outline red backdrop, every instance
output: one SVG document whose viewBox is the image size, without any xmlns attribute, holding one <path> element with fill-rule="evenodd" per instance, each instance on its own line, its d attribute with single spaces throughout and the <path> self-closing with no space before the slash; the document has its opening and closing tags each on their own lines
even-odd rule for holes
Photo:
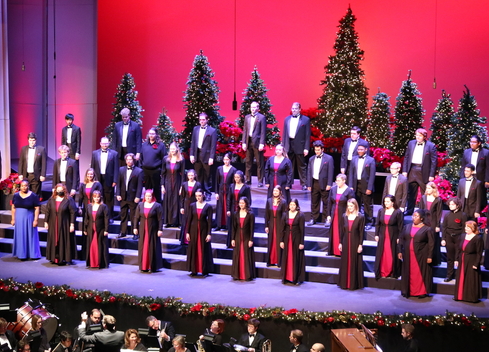
<svg viewBox="0 0 489 352">
<path fill-rule="evenodd" d="M 338 24 L 350 4 L 357 19 L 356 26 L 361 47 L 365 52 L 364 68 L 370 97 L 376 93 L 378 88 L 390 95 L 392 106 L 409 69 L 421 92 L 426 112 L 425 125 L 429 127 L 429 120 L 443 89 L 452 94 L 456 107 L 466 83 L 476 97 L 483 116 L 489 115 L 488 65 L 489 49 L 489 3 L 471 0 L 462 2 L 457 0 L 414 0 L 406 2 L 383 0 L 373 2 L 358 0 L 309 0 L 305 1 L 283 0 L 237 0 L 237 63 L 236 88 L 239 103 L 249 81 L 251 72 L 256 65 L 269 90 L 269 97 L 281 128 L 292 102 L 299 101 L 304 108 L 315 106 L 322 89 L 318 84 L 324 77 L 324 68 L 333 49 Z M 202 49 L 208 57 L 221 91 L 220 98 L 221 114 L 234 121 L 239 112 L 231 110 L 234 90 L 234 0 L 192 1 L 152 1 L 104 0 L 98 4 L 98 138 L 103 135 L 103 130 L 110 120 L 115 91 L 124 73 L 129 72 L 134 76 L 141 104 L 144 109 L 144 134 L 149 126 L 155 124 L 159 113 L 164 106 L 179 131 L 184 114 L 182 99 L 186 88 L 186 81 L 195 56 Z M 437 89 L 433 89 L 434 75 L 437 82 Z"/>
</svg>

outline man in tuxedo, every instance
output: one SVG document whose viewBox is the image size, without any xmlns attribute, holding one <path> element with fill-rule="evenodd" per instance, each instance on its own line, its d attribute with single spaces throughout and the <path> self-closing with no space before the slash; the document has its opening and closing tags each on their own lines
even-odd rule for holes
<svg viewBox="0 0 489 352">
<path fill-rule="evenodd" d="M 325 352 L 325 346 L 323 344 L 319 343 L 314 343 L 316 344 L 313 344 L 310 350 L 310 352 Z"/>
<path fill-rule="evenodd" d="M 103 331 L 94 333 L 93 335 L 86 335 L 85 329 L 86 321 L 88 317 L 86 313 L 82 316 L 82 322 L 79 326 L 78 330 L 79 330 L 80 339 L 85 342 L 92 343 L 94 344 L 93 352 L 119 352 L 124 343 L 124 331 L 116 331 L 115 326 L 116 321 L 114 317 L 110 315 L 105 315 L 102 323 L 103 327 Z"/>
<path fill-rule="evenodd" d="M 193 165 L 197 175 L 197 179 L 202 185 L 207 196 L 210 196 L 211 173 L 210 172 L 215 156 L 217 140 L 217 133 L 216 129 L 208 125 L 208 115 L 202 112 L 199 116 L 199 126 L 194 127 L 192 135 L 192 140 L 190 148 L 190 161 Z"/>
<path fill-rule="evenodd" d="M 357 148 L 358 155 L 353 157 L 348 174 L 348 185 L 355 191 L 355 195 L 360 209 L 363 203 L 366 224 L 366 230 L 370 229 L 373 223 L 373 209 L 372 205 L 376 168 L 376 163 L 374 158 L 366 155 L 367 149 L 364 145 L 359 145 Z"/>
<path fill-rule="evenodd" d="M 7 344 L 7 347 L 12 350 L 15 350 L 17 346 L 17 340 L 13 331 L 7 329 L 8 322 L 4 318 L 0 318 L 0 346 Z"/>
<path fill-rule="evenodd" d="M 292 115 L 286 116 L 284 123 L 282 139 L 282 143 L 287 154 L 292 163 L 294 170 L 298 170 L 301 185 L 304 191 L 308 189 L 306 182 L 306 163 L 305 159 L 309 152 L 310 146 L 310 139 L 311 133 L 310 120 L 307 116 L 301 115 L 301 106 L 299 102 L 294 102 L 291 109 Z"/>
<path fill-rule="evenodd" d="M 399 208 L 403 211 L 405 210 L 407 198 L 407 179 L 404 175 L 400 174 L 401 166 L 400 162 L 395 162 L 391 164 L 390 169 L 391 174 L 386 177 L 386 179 L 382 195 L 382 205 L 384 198 L 388 195 L 393 195 Z"/>
<path fill-rule="evenodd" d="M 459 173 L 459 177 L 462 178 L 464 177 L 464 170 L 466 165 L 471 164 L 475 166 L 474 176 L 483 183 L 485 188 L 489 188 L 489 151 L 482 147 L 482 141 L 480 137 L 475 135 L 470 138 L 470 147 L 464 151 L 463 156 L 461 163 L 461 168 Z"/>
<path fill-rule="evenodd" d="M 143 180 L 143 172 L 141 168 L 134 166 L 134 154 L 129 153 L 125 156 L 126 166 L 119 168 L 119 179 L 117 183 L 118 185 L 116 193 L 117 199 L 120 203 L 121 231 L 118 237 L 121 238 L 132 232 L 128 232 L 128 221 L 131 220 L 131 227 L 133 226 L 134 220 L 135 210 L 141 199 Z M 133 239 L 138 239 L 139 235 L 133 235 Z"/>
<path fill-rule="evenodd" d="M 258 187 L 263 187 L 264 171 L 264 151 L 266 140 L 266 127 L 267 125 L 265 116 L 259 113 L 259 102 L 251 102 L 251 114 L 245 116 L 243 128 L 242 149 L 246 152 L 245 175 L 247 184 L 251 185 L 251 172 L 253 164 L 253 160 L 256 159 L 257 167 Z"/>
<path fill-rule="evenodd" d="M 247 321 L 247 327 L 248 333 L 242 335 L 237 344 L 244 346 L 248 348 L 248 352 L 261 352 L 263 343 L 266 339 L 262 334 L 258 333 L 260 321 L 254 318 Z"/>
<path fill-rule="evenodd" d="M 64 184 L 69 192 L 71 197 L 74 197 L 78 189 L 80 181 L 79 176 L 78 164 L 73 159 L 69 158 L 70 149 L 66 145 L 62 145 L 58 148 L 58 152 L 60 157 L 54 162 L 53 171 L 53 191 L 58 183 Z"/>
<path fill-rule="evenodd" d="M 92 309 L 88 318 L 85 322 L 85 335 L 91 335 L 95 332 L 97 332 L 93 330 L 99 330 L 102 319 L 102 312 L 98 309 Z M 73 351 L 77 352 L 81 352 L 89 348 L 93 348 L 94 344 L 84 342 L 80 340 L 78 325 L 74 330 L 72 335 L 73 345 Z M 83 323 L 83 320 L 87 312 L 83 312 L 81 315 Z"/>
<path fill-rule="evenodd" d="M 149 342 L 147 347 L 159 347 L 161 352 L 165 352 L 169 350 L 172 346 L 172 341 L 175 336 L 175 330 L 171 322 L 167 321 L 162 321 L 157 319 L 153 316 L 148 316 L 146 319 L 146 325 L 149 329 L 148 337 L 156 337 L 155 342 Z"/>
<path fill-rule="evenodd" d="M 65 116 L 66 126 L 62 130 L 61 144 L 70 147 L 70 153 L 69 155 L 71 159 L 78 161 L 80 157 L 81 153 L 81 129 L 73 123 L 74 121 L 74 115 L 70 113 Z"/>
<path fill-rule="evenodd" d="M 403 351 L 408 352 L 420 352 L 418 340 L 414 338 L 414 331 L 415 329 L 413 325 L 408 323 L 406 324 L 402 324 L 402 329 L 401 334 L 405 342 Z"/>
<path fill-rule="evenodd" d="M 307 347 L 302 343 L 303 337 L 303 333 L 300 329 L 296 329 L 291 331 L 289 336 L 289 340 L 291 344 L 289 350 L 291 352 L 309 352 Z"/>
<path fill-rule="evenodd" d="M 311 219 L 308 225 L 313 225 L 318 222 L 319 218 L 321 203 L 323 204 L 322 221 L 326 222 L 327 214 L 327 204 L 329 196 L 329 192 L 332 186 L 334 173 L 334 163 L 333 158 L 329 155 L 324 153 L 324 146 L 321 140 L 313 142 L 315 156 L 310 158 L 309 160 L 307 176 L 307 187 L 310 192 L 311 190 Z"/>
<path fill-rule="evenodd" d="M 421 128 L 416 130 L 416 137 L 408 143 L 403 164 L 403 175 L 408 178 L 408 191 L 406 215 L 412 215 L 414 208 L 419 187 L 421 190 L 421 194 L 425 194 L 426 184 L 429 182 L 434 180 L 437 167 L 437 153 L 436 146 L 431 142 L 427 141 L 427 131 Z"/>
<path fill-rule="evenodd" d="M 464 178 L 460 179 L 458 187 L 457 196 L 461 201 L 462 204 L 461 209 L 467 215 L 467 219 L 477 221 L 481 214 L 482 209 L 485 207 L 487 200 L 486 201 L 485 190 L 483 184 L 480 180 L 476 179 L 473 174 L 475 171 L 475 166 L 471 164 L 467 164 L 464 169 Z"/>
<path fill-rule="evenodd" d="M 124 107 L 121 111 L 122 121 L 117 122 L 114 127 L 112 138 L 112 147 L 118 154 L 120 162 L 119 163 L 121 167 L 125 165 L 125 154 L 131 153 L 135 155 L 134 158 L 135 161 L 139 160 L 140 156 L 142 141 L 142 133 L 141 128 L 137 122 L 131 120 L 130 110 Z"/>
<path fill-rule="evenodd" d="M 21 148 L 19 164 L 19 180 L 27 179 L 30 185 L 31 191 L 35 193 L 41 197 L 42 187 L 42 182 L 44 182 L 46 175 L 46 167 L 47 163 L 46 158 L 46 152 L 44 147 L 36 145 L 37 139 L 36 133 L 28 133 L 28 145 Z"/>
<path fill-rule="evenodd" d="M 98 181 L 102 184 L 104 193 L 103 195 L 104 203 L 109 207 L 109 218 L 111 222 L 113 218 L 114 198 L 114 188 L 117 184 L 119 176 L 119 165 L 117 152 L 108 148 L 110 143 L 107 137 L 102 137 L 100 141 L 100 149 L 93 151 L 90 165 L 94 170 L 95 175 Z"/>
<path fill-rule="evenodd" d="M 360 137 L 361 131 L 360 127 L 356 126 L 352 126 L 350 133 L 350 138 L 345 139 L 344 144 L 342 149 L 342 153 L 340 163 L 340 170 L 342 174 L 347 174 L 351 161 L 354 156 L 358 155 L 357 151 L 358 145 L 363 145 L 366 149 L 368 153 L 370 146 L 368 142 Z"/>
<path fill-rule="evenodd" d="M 72 350 L 72 335 L 68 332 L 63 330 L 60 334 L 60 341 L 56 347 L 51 351 L 53 352 L 71 352 Z"/>
</svg>

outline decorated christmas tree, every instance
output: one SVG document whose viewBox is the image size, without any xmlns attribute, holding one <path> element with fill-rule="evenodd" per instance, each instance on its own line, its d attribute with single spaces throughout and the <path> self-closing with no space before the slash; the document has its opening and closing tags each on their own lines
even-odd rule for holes
<svg viewBox="0 0 489 352">
<path fill-rule="evenodd" d="M 394 127 L 393 136 L 390 148 L 396 156 L 404 156 L 407 145 L 409 141 L 415 138 L 415 132 L 418 128 L 422 128 L 424 115 L 425 112 L 422 106 L 422 98 L 419 97 L 420 93 L 417 88 L 417 84 L 411 80 L 411 71 L 409 71 L 408 78 L 405 82 L 404 80 L 399 94 L 396 99 L 396 103 L 394 121 Z"/>
<path fill-rule="evenodd" d="M 246 89 L 244 90 L 242 103 L 240 109 L 240 114 L 237 123 L 240 128 L 243 128 L 245 116 L 251 113 L 251 103 L 257 101 L 260 107 L 259 112 L 265 116 L 267 124 L 266 145 L 273 146 L 280 142 L 280 129 L 276 126 L 277 122 L 274 114 L 271 111 L 272 105 L 267 95 L 268 90 L 265 85 L 256 67 L 255 67 L 251 74 L 251 79 Z"/>
<path fill-rule="evenodd" d="M 387 148 L 390 137 L 390 111 L 391 105 L 389 101 L 390 97 L 386 93 L 380 92 L 380 87 L 378 93 L 373 98 L 373 103 L 370 111 L 366 133 L 366 137 L 372 147 Z"/>
<path fill-rule="evenodd" d="M 448 155 L 451 160 L 441 171 L 442 175 L 451 182 L 455 192 L 458 185 L 459 173 L 461 165 L 461 160 L 464 150 L 470 147 L 469 143 L 471 136 L 478 135 L 483 141 L 487 141 L 487 128 L 482 125 L 486 123 L 486 117 L 480 117 L 480 111 L 477 107 L 477 103 L 474 97 L 470 93 L 469 89 L 465 86 L 466 90 L 463 92 L 463 96 L 460 100 L 457 112 L 452 116 L 451 127 L 448 131 L 448 136 L 447 149 Z"/>
<path fill-rule="evenodd" d="M 173 126 L 172 121 L 167 115 L 167 111 L 168 110 L 164 109 L 159 115 L 157 122 L 157 127 L 160 138 L 165 144 L 168 150 L 170 143 L 175 142 L 179 143 L 179 135 Z"/>
<path fill-rule="evenodd" d="M 194 62 L 187 81 L 187 89 L 183 100 L 186 113 L 183 123 L 184 128 L 180 135 L 181 144 L 180 146 L 183 151 L 187 151 L 190 147 L 193 128 L 199 124 L 199 114 L 203 112 L 207 114 L 210 126 L 217 128 L 223 119 L 219 113 L 219 99 L 218 95 L 220 91 L 218 87 L 217 82 L 213 79 L 214 73 L 210 67 L 207 57 L 203 55 L 202 49 L 199 55 L 196 55 Z"/>
<path fill-rule="evenodd" d="M 454 112 L 453 103 L 449 93 L 448 95 L 443 89 L 442 92 L 442 97 L 439 101 L 431 118 L 431 124 L 430 129 L 432 133 L 430 140 L 436 145 L 438 151 L 445 152 L 447 148 L 448 136 L 448 131 L 451 126 L 452 119 Z"/>
<path fill-rule="evenodd" d="M 122 120 L 120 112 L 123 108 L 129 108 L 131 112 L 131 119 L 141 125 L 143 124 L 141 120 L 143 117 L 141 112 L 144 111 L 140 105 L 138 100 L 136 100 L 138 93 L 135 89 L 135 84 L 133 76 L 129 73 L 125 73 L 118 87 L 115 95 L 116 101 L 113 105 L 112 113 L 113 117 L 109 125 L 105 129 L 104 131 L 107 137 L 111 140 L 115 124 Z"/>
<path fill-rule="evenodd" d="M 348 135 L 352 126 L 360 126 L 364 131 L 367 123 L 367 108 L 368 90 L 365 84 L 364 71 L 360 68 L 360 63 L 363 59 L 364 51 L 359 48 L 358 35 L 354 27 L 356 18 L 352 13 L 352 9 L 348 8 L 347 14 L 341 19 L 334 48 L 336 54 L 329 56 L 329 61 L 325 68 L 325 78 L 320 84 L 324 86 L 323 94 L 318 100 L 319 108 L 322 112 L 318 118 L 312 121 L 314 127 L 318 127 L 324 135 L 340 137 L 344 135 Z"/>
</svg>

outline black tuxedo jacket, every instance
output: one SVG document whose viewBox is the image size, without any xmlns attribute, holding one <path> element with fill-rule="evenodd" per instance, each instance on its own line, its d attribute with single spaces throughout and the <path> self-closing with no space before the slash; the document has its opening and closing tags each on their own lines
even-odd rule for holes
<svg viewBox="0 0 489 352">
<path fill-rule="evenodd" d="M 296 349 L 293 344 L 290 344 L 289 351 L 290 352 L 309 352 L 309 349 L 302 343 L 298 345 Z"/>
<path fill-rule="evenodd" d="M 345 139 L 342 151 L 341 159 L 340 164 L 340 168 L 345 168 L 347 167 L 348 155 L 350 146 L 352 139 L 350 138 L 346 138 L 348 139 Z M 361 138 L 359 138 L 353 151 L 352 158 L 353 160 L 353 157 L 358 155 L 357 151 L 358 145 L 360 145 L 365 146 L 367 150 L 367 154 L 368 154 L 370 146 L 369 142 Z"/>
<path fill-rule="evenodd" d="M 141 128 L 137 122 L 130 120 L 129 123 L 129 129 L 127 137 L 127 153 L 134 153 L 132 154 L 140 153 L 141 149 L 142 141 L 142 135 Z M 125 156 L 121 155 L 122 149 L 123 123 L 122 121 L 116 123 L 113 132 L 112 141 L 112 145 L 111 149 L 114 149 L 118 154 L 120 158 Z"/>
<path fill-rule="evenodd" d="M 169 321 L 160 321 L 160 329 L 165 331 L 165 333 L 169 336 L 170 340 L 168 341 L 163 341 L 163 344 L 160 349 L 161 350 L 168 351 L 172 346 L 172 341 L 175 336 L 175 330 L 171 322 Z M 147 344 L 146 347 L 154 347 L 159 348 L 160 346 L 160 345 L 156 337 L 158 334 L 158 330 L 150 328 L 149 331 L 148 336 L 150 336 L 154 338 L 148 341 L 149 346 Z"/>
<path fill-rule="evenodd" d="M 200 125 L 194 127 L 192 135 L 192 140 L 190 148 L 190 156 L 199 157 L 197 161 L 208 163 L 209 159 L 215 159 L 216 146 L 217 142 L 217 134 L 216 129 L 210 126 L 207 126 L 202 144 L 202 148 L 200 150 L 200 154 L 198 154 L 198 148 L 199 132 L 201 127 Z"/>
<path fill-rule="evenodd" d="M 266 339 L 263 335 L 257 332 L 252 344 L 250 346 L 249 341 L 249 334 L 247 333 L 242 335 L 238 343 L 240 345 L 251 348 L 254 348 L 256 352 L 261 352 L 263 343 Z"/>
<path fill-rule="evenodd" d="M 396 200 L 397 205 L 402 208 L 406 208 L 407 194 L 407 179 L 403 174 L 398 174 L 398 179 L 394 196 Z M 392 179 L 392 175 L 388 175 L 385 182 L 383 191 L 382 196 L 382 203 L 383 205 L 383 200 L 388 194 L 390 186 L 390 183 Z"/>
<path fill-rule="evenodd" d="M 126 177 L 127 165 L 119 168 L 119 179 L 117 183 L 118 185 L 116 193 L 116 196 L 121 196 L 123 201 L 134 201 L 135 198 L 141 198 L 143 179 L 143 172 L 141 168 L 137 167 L 133 167 L 133 169 L 126 189 Z"/>
<path fill-rule="evenodd" d="M 6 337 L 8 340 L 10 344 L 11 350 L 13 351 L 17 351 L 17 344 L 18 342 L 13 331 L 9 330 L 6 330 L 5 333 Z"/>
<path fill-rule="evenodd" d="M 77 191 L 80 183 L 78 164 L 74 159 L 68 158 L 67 159 L 66 177 L 65 184 L 69 193 L 73 189 Z M 61 158 L 58 158 L 55 162 L 53 168 L 53 190 L 57 184 L 61 182 L 60 175 L 60 170 Z"/>
<path fill-rule="evenodd" d="M 72 124 L 71 146 L 70 151 L 70 155 L 75 155 L 75 153 L 81 154 L 81 131 L 80 127 L 76 126 L 77 125 Z M 68 126 L 64 126 L 62 130 L 62 134 L 61 143 L 63 145 L 67 145 L 67 134 Z"/>
<path fill-rule="evenodd" d="M 437 166 L 437 153 L 436 146 L 431 142 L 425 140 L 424 149 L 422 164 L 422 175 L 424 184 L 429 182 L 429 177 L 435 177 Z M 403 165 L 403 172 L 409 173 L 411 166 L 414 150 L 418 141 L 412 139 L 408 144 L 406 151 L 404 160 Z"/>
<path fill-rule="evenodd" d="M 334 160 L 330 155 L 323 153 L 321 160 L 321 164 L 319 172 L 319 185 L 322 190 L 326 189 L 327 186 L 332 186 L 333 182 L 334 172 Z M 313 181 L 313 177 L 314 163 L 316 159 L 316 154 L 310 158 L 308 163 L 307 182 L 307 187 L 312 187 Z"/>
<path fill-rule="evenodd" d="M 95 352 L 119 352 L 124 342 L 124 332 L 120 331 L 112 331 L 104 330 L 101 332 L 97 332 L 92 335 L 86 335 L 85 328 L 79 328 L 79 335 L 81 340 L 86 342 L 93 343 L 95 346 L 93 350 Z"/>
<path fill-rule="evenodd" d="M 484 183 L 489 181 L 489 150 L 482 147 L 479 153 L 476 168 L 476 178 Z M 467 164 L 471 164 L 472 149 L 469 148 L 464 151 L 463 157 L 461 163 L 461 168 L 459 174 L 460 179 L 464 177 L 464 169 Z"/>
<path fill-rule="evenodd" d="M 293 117 L 290 115 L 285 118 L 282 139 L 284 148 L 286 153 L 291 152 L 295 154 L 303 154 L 305 150 L 310 150 L 310 139 L 311 133 L 310 120 L 307 116 L 301 115 L 298 117 L 299 121 L 295 137 L 292 144 L 289 136 L 290 134 L 289 128 L 290 126 L 290 121 Z"/>
<path fill-rule="evenodd" d="M 34 174 L 37 180 L 41 176 L 46 177 L 46 152 L 44 147 L 40 146 L 36 146 L 35 149 L 34 170 Z M 27 167 L 29 146 L 24 146 L 21 150 L 19 162 L 19 174 L 20 174 L 27 178 Z"/>
<path fill-rule="evenodd" d="M 470 189 L 468 194 L 468 198 L 465 198 L 466 184 L 466 178 L 462 178 L 459 182 L 457 194 L 457 197 L 461 200 L 462 204 L 461 210 L 466 212 L 468 216 L 473 218 L 475 213 L 481 214 L 482 209 L 485 207 L 487 200 L 486 200 L 484 184 L 480 181 L 474 178 L 471 184 Z"/>
<path fill-rule="evenodd" d="M 252 133 L 252 138 L 251 136 L 252 143 L 255 148 L 259 148 L 260 144 L 266 145 L 266 127 L 267 125 L 265 116 L 257 112 L 256 119 Z M 248 144 L 249 131 L 249 127 L 251 115 L 246 115 L 244 120 L 243 133 L 242 143 Z M 251 146 L 247 145 L 247 149 Z"/>
<path fill-rule="evenodd" d="M 119 165 L 118 154 L 115 150 L 107 149 L 108 155 L 106 166 L 105 175 L 104 183 L 105 181 L 104 187 L 112 187 L 113 182 L 117 184 L 119 176 Z M 90 165 L 94 170 L 97 180 L 101 181 L 101 159 L 102 151 L 103 150 L 99 149 L 92 152 L 92 156 Z"/>
<path fill-rule="evenodd" d="M 358 162 L 359 156 L 354 156 L 351 162 L 349 171 L 348 172 L 348 185 L 356 191 L 358 190 L 364 193 L 368 190 L 373 192 L 374 188 L 376 168 L 376 163 L 374 158 L 369 156 L 365 156 L 364 167 L 362 171 L 362 176 L 361 180 L 357 180 L 357 176 Z"/>
</svg>

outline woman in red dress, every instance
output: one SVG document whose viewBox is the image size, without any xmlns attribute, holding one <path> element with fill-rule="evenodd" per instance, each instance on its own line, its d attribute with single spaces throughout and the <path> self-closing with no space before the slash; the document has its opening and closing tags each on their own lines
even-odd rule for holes
<svg viewBox="0 0 489 352">
<path fill-rule="evenodd" d="M 251 210 L 249 202 L 246 197 L 241 197 L 238 202 L 239 210 L 234 213 L 233 218 L 233 226 L 231 246 L 233 247 L 232 276 L 234 280 L 252 280 L 256 277 L 256 273 L 253 240 L 255 220 L 255 216 Z"/>
<path fill-rule="evenodd" d="M 92 202 L 87 205 L 85 214 L 84 229 L 83 233 L 87 237 L 86 246 L 87 250 L 86 259 L 86 264 L 88 268 L 98 268 L 100 269 L 109 267 L 108 234 L 108 228 L 109 224 L 108 213 L 108 207 L 102 202 L 101 195 L 101 191 L 96 190 L 92 192 Z"/>
<path fill-rule="evenodd" d="M 282 216 L 287 210 L 287 204 L 283 198 L 281 186 L 277 185 L 273 190 L 272 197 L 267 200 L 265 214 L 265 231 L 268 235 L 268 253 L 267 266 L 281 266 L 282 249 L 280 247 L 280 241 L 283 231 L 283 225 Z"/>
</svg>

